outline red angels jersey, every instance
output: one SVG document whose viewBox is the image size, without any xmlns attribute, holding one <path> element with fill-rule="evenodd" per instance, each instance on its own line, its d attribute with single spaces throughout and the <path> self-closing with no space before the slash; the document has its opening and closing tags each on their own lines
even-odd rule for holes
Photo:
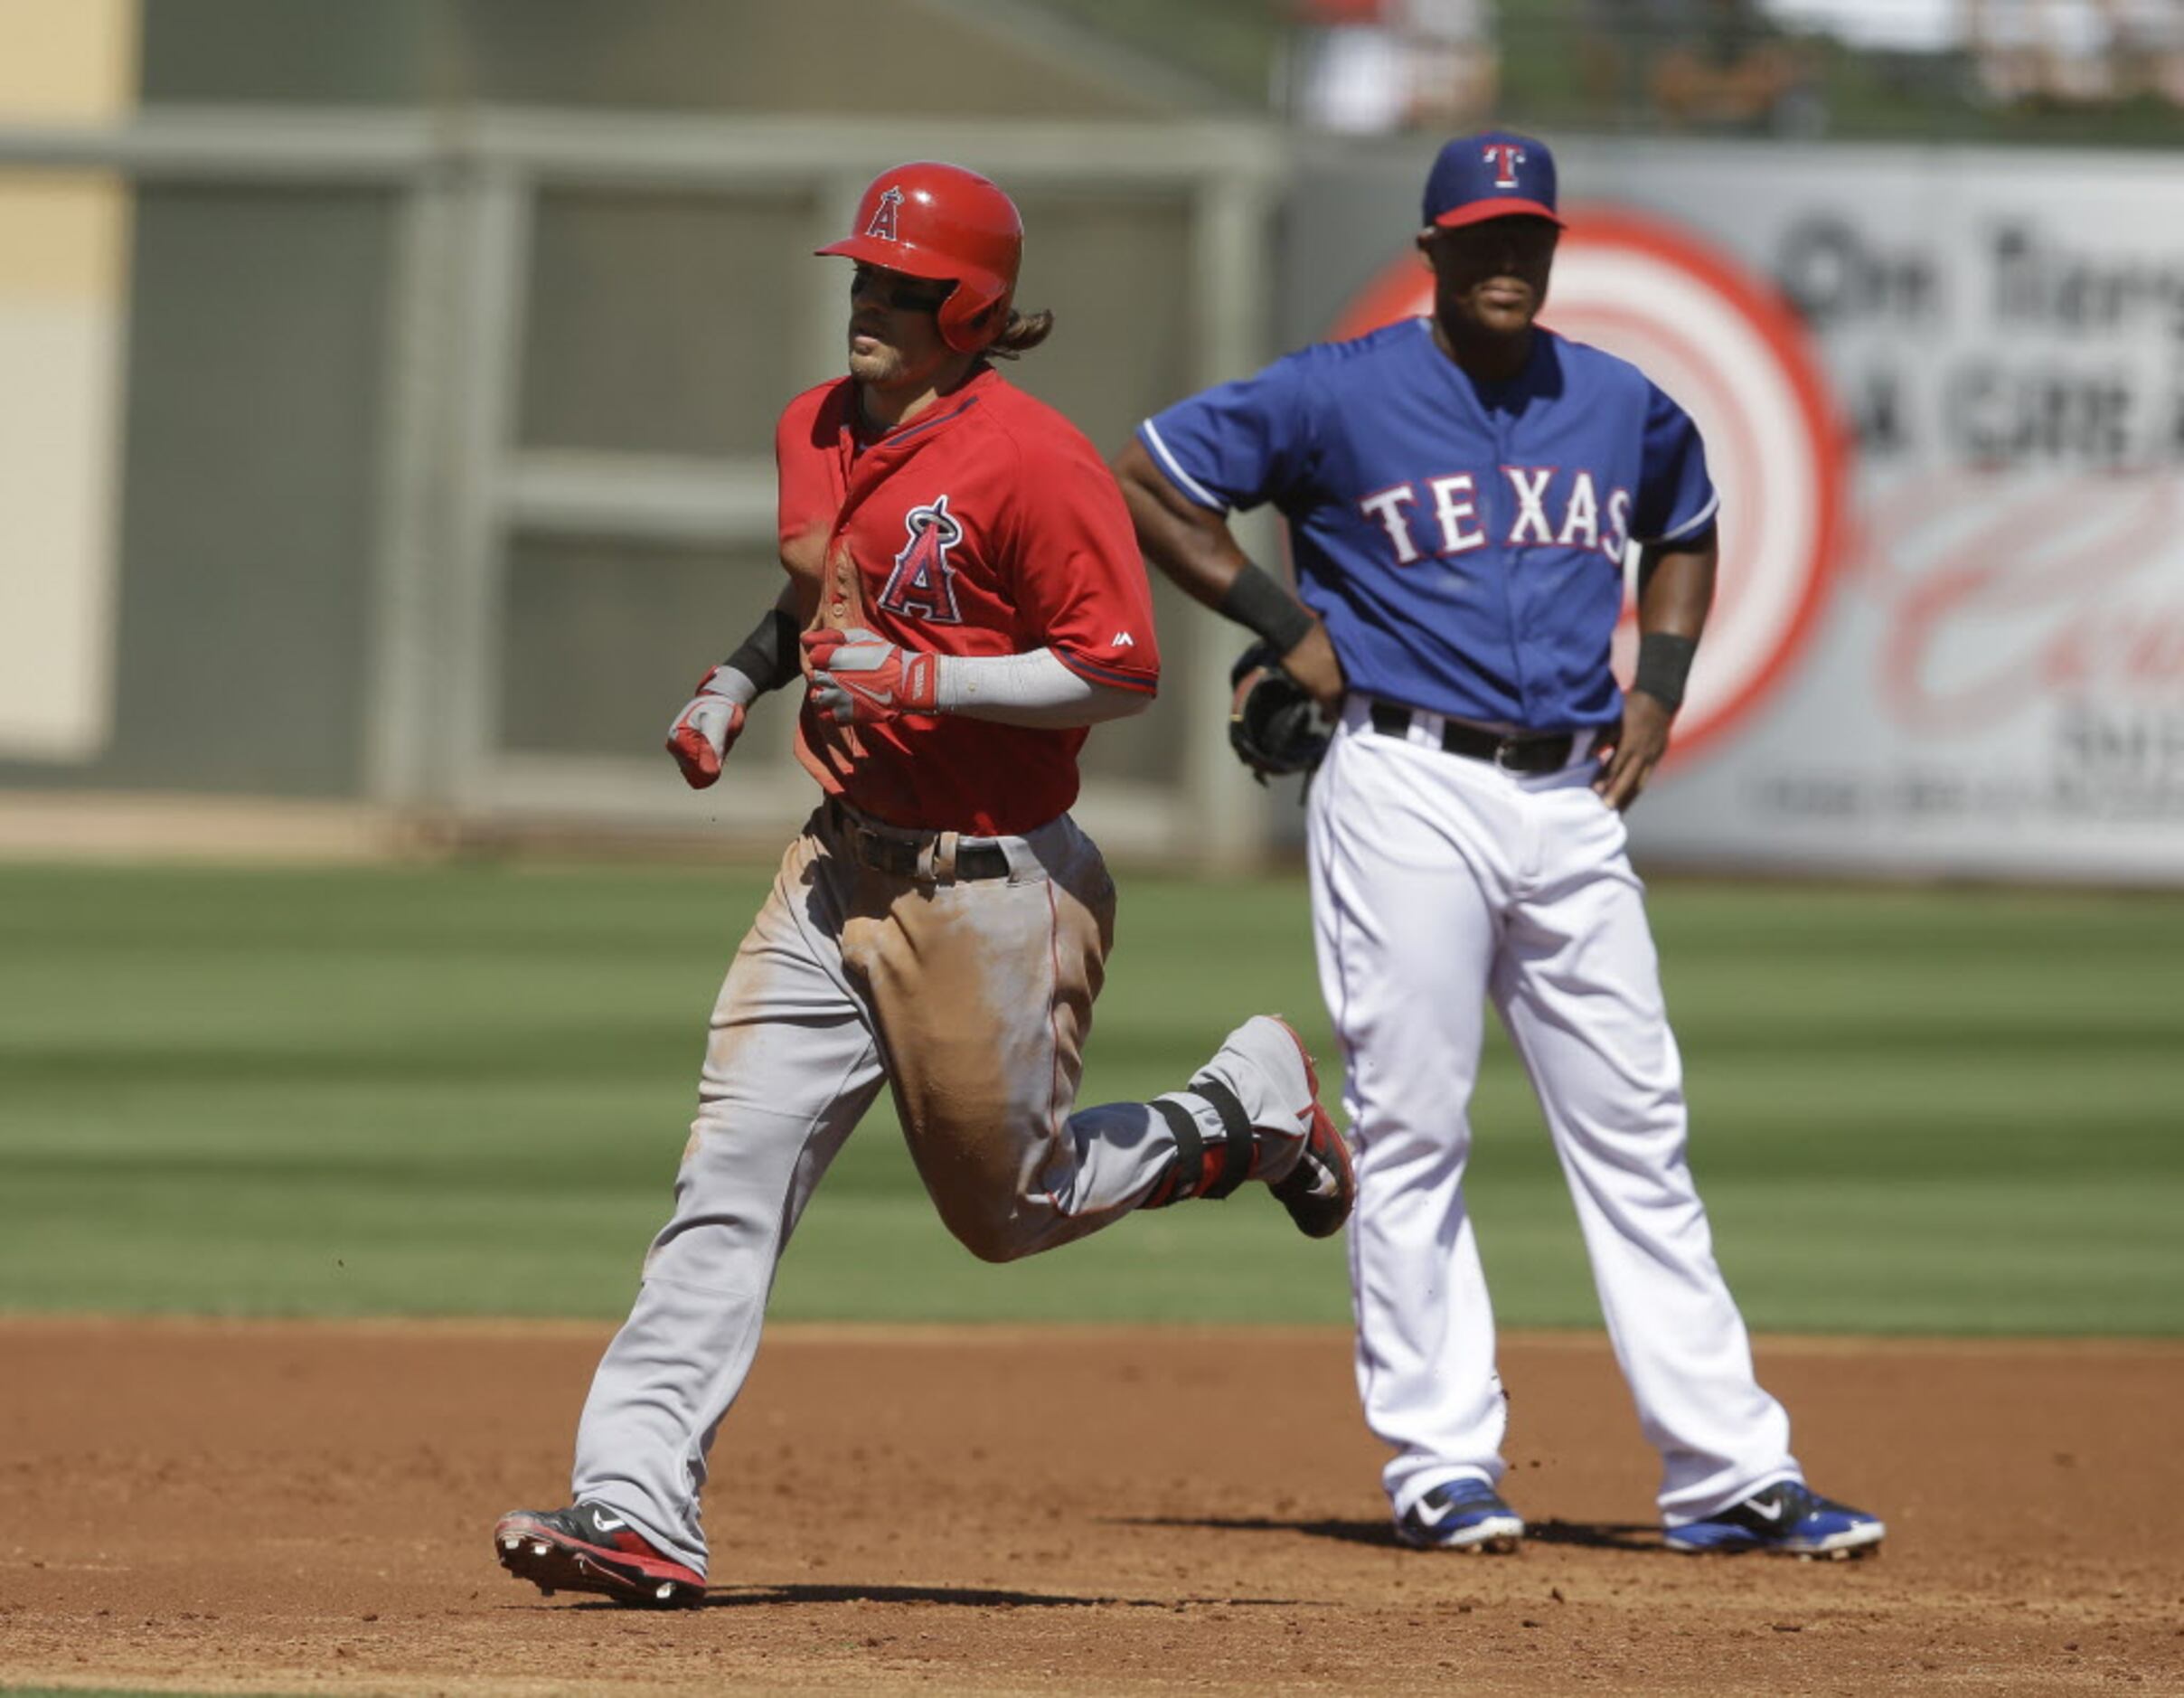
<svg viewBox="0 0 2184 1698">
<path fill-rule="evenodd" d="M 805 392 L 786 408 L 777 431 L 781 556 L 788 571 L 817 587 L 815 628 L 862 627 L 910 651 L 996 657 L 1049 648 L 1071 670 L 1095 683 L 1153 694 L 1159 667 L 1148 581 L 1125 503 L 1104 462 L 1073 425 L 988 369 L 904 424 L 870 439 L 858 434 L 854 380 L 843 377 Z M 878 723 L 842 727 L 805 703 L 798 722 L 797 757 L 825 788 L 871 816 L 899 825 L 985 835 L 1025 833 L 1067 810 L 1078 792 L 1078 756 L 1087 730 L 1018 727 L 955 715 L 906 714 Z"/>
</svg>

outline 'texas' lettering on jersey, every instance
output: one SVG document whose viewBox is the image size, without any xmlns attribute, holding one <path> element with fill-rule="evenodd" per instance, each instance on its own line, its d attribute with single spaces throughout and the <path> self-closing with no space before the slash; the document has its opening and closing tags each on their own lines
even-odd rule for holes
<svg viewBox="0 0 2184 1698">
<path fill-rule="evenodd" d="M 948 495 L 943 492 L 928 505 L 912 508 L 904 515 L 908 540 L 895 558 L 892 571 L 879 599 L 880 606 L 896 615 L 945 624 L 963 622 L 953 581 L 956 569 L 947 558 L 949 550 L 963 542 L 964 527 L 948 510 Z"/>
<path fill-rule="evenodd" d="M 1395 486 L 1359 498 L 1360 512 L 1383 528 L 1398 564 L 1408 565 L 1426 557 L 1461 554 L 1499 540 L 1504 545 L 1596 549 L 1620 567 L 1628 543 L 1631 491 L 1615 486 L 1603 496 L 1591 473 L 1581 469 L 1565 477 L 1558 467 L 1503 466 L 1500 469 L 1514 507 L 1505 536 L 1493 538 L 1480 510 L 1483 495 L 1473 472 L 1456 473 Z"/>
</svg>

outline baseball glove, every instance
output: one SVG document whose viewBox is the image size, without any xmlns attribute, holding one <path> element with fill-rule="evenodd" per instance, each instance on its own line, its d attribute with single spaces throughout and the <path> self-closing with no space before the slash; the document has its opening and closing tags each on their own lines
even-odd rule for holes
<svg viewBox="0 0 2184 1698">
<path fill-rule="evenodd" d="M 1330 741 L 1321 723 L 1313 698 L 1280 665 L 1279 655 L 1270 643 L 1259 642 L 1244 652 L 1231 669 L 1233 693 L 1228 734 L 1233 750 L 1262 785 L 1268 776 L 1313 771 L 1318 767 Z"/>
</svg>

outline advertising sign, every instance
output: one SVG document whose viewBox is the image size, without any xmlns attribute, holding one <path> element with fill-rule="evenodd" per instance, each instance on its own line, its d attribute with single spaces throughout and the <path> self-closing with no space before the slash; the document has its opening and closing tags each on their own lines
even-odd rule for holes
<svg viewBox="0 0 2184 1698">
<path fill-rule="evenodd" d="M 1593 203 L 1573 207 L 1543 322 L 1636 361 L 1697 418 L 1722 495 L 1723 581 L 1670 767 L 1633 817 L 1634 842 L 1651 862 L 2184 883 L 2184 174 L 2152 157 L 1694 146 L 1564 152 L 1564 184 Z M 1425 274 L 1393 244 L 1388 270 L 1333 315 L 1333 335 L 1429 305 Z"/>
<path fill-rule="evenodd" d="M 1741 568 L 1723 580 L 1678 725 L 1674 759 L 1686 761 L 1753 712 L 1788 672 L 1823 604 L 1844 496 L 1840 429 L 1803 327 L 1768 284 L 1664 218 L 1604 207 L 1569 209 L 1570 231 L 1558 249 L 1544 325 L 1633 361 L 1683 404 L 1703 433 L 1717 486 L 1739 496 L 1723 506 L 1722 540 Z M 1431 313 L 1432 276 L 1415 256 L 1389 267 L 1343 316 L 1333 334 L 1352 336 L 1397 319 Z M 1627 608 L 1617 643 L 1617 674 L 1627 680 L 1635 656 L 1635 618 Z"/>
</svg>

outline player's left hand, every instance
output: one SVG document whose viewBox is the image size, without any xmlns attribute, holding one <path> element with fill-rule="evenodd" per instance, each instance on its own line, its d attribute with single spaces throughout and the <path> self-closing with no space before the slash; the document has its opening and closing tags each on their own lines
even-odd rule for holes
<svg viewBox="0 0 2184 1698">
<path fill-rule="evenodd" d="M 891 719 L 903 712 L 930 713 L 937 710 L 937 655 L 908 651 L 866 629 L 852 627 L 846 630 L 823 629 L 805 633 L 801 639 L 810 676 L 809 697 L 820 711 L 841 725 Z"/>
<path fill-rule="evenodd" d="M 1605 764 L 1592 788 L 1618 812 L 1626 811 L 1635 802 L 1666 750 L 1673 712 L 1656 698 L 1640 690 L 1626 693 L 1621 727 L 1609 732 L 1600 750 Z"/>
</svg>

